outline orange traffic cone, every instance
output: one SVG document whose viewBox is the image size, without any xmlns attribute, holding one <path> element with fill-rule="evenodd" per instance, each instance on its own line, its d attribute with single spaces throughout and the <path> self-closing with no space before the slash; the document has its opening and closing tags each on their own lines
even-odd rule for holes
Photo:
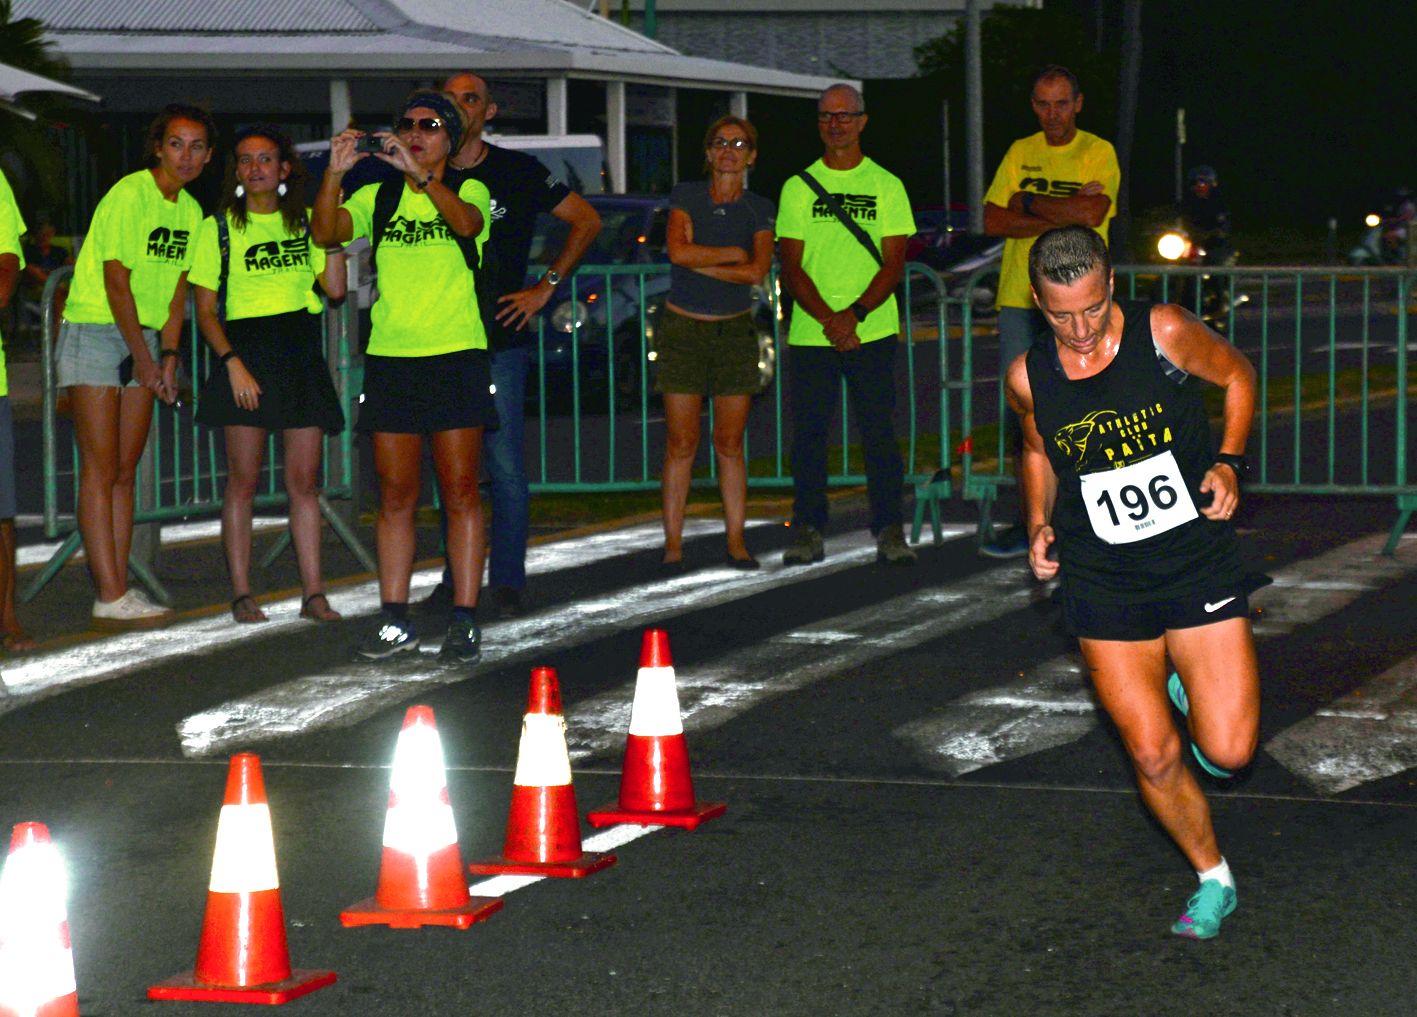
<svg viewBox="0 0 1417 1017">
<path fill-rule="evenodd" d="M 149 999 L 280 1004 L 336 982 L 332 971 L 291 970 L 270 817 L 259 758 L 253 753 L 241 753 L 232 757 L 218 828 L 204 922 L 194 970 L 148 987 Z"/>
<path fill-rule="evenodd" d="M 447 785 L 443 754 L 432 708 L 417 704 L 407 710 L 394 757 L 384 835 L 381 867 L 376 895 L 341 912 L 340 922 L 347 927 L 381 924 L 403 929 L 434 924 L 465 929 L 501 909 L 504 901 L 498 897 L 473 897 L 469 896 Z"/>
<path fill-rule="evenodd" d="M 579 878 L 615 864 L 614 854 L 583 851 L 576 800 L 572 781 L 559 686 L 554 668 L 539 667 L 532 670 L 528 709 L 524 718 L 503 855 L 471 864 L 470 871 L 479 874 L 519 874 Z"/>
<path fill-rule="evenodd" d="M 674 826 L 691 829 L 726 812 L 725 802 L 699 802 L 695 800 L 667 633 L 661 629 L 649 629 L 644 633 L 638 677 L 624 756 L 619 802 L 591 812 L 586 816 L 591 826 L 600 827 L 621 823 Z"/>
<path fill-rule="evenodd" d="M 73 959 L 65 905 L 65 877 L 62 860 L 51 842 L 46 825 L 36 822 L 23 822 L 14 827 L 7 861 L 0 877 L 0 1017 L 79 1017 Z"/>
</svg>

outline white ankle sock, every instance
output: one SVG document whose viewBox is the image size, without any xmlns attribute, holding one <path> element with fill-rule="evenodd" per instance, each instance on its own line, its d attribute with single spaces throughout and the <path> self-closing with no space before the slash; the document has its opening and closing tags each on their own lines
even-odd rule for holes
<svg viewBox="0 0 1417 1017">
<path fill-rule="evenodd" d="M 1222 857 L 1219 864 L 1207 870 L 1197 873 L 1199 881 L 1203 883 L 1208 880 L 1216 880 L 1224 886 L 1234 889 L 1235 885 L 1233 876 L 1226 860 Z"/>
</svg>

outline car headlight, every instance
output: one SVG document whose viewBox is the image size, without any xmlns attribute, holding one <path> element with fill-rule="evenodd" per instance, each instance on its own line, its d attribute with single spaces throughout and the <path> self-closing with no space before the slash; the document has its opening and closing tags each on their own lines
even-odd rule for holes
<svg viewBox="0 0 1417 1017">
<path fill-rule="evenodd" d="M 1157 244 L 1157 252 L 1164 260 L 1175 261 L 1185 256 L 1190 244 L 1188 239 L 1183 235 L 1174 231 L 1168 231 L 1159 238 Z"/>
<path fill-rule="evenodd" d="M 574 330 L 584 326 L 588 320 L 589 314 L 587 305 L 580 301 L 567 300 L 563 302 L 554 309 L 550 319 L 553 329 L 563 333 L 570 333 Z"/>
</svg>

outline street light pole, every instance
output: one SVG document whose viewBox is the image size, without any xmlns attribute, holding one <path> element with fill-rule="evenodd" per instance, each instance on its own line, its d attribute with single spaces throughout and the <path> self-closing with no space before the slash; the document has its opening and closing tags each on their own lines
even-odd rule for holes
<svg viewBox="0 0 1417 1017">
<path fill-rule="evenodd" d="M 967 188 L 971 231 L 983 233 L 983 202 L 984 190 L 981 43 L 981 17 L 979 0 L 967 0 L 966 7 L 965 41 L 966 71 L 966 104 Z"/>
</svg>

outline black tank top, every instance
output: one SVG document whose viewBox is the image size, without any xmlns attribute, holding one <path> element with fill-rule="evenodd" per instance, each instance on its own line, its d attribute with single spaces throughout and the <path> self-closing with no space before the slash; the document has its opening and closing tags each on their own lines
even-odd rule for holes
<svg viewBox="0 0 1417 1017">
<path fill-rule="evenodd" d="M 1026 363 L 1038 427 L 1059 486 L 1051 522 L 1056 532 L 1062 581 L 1078 596 L 1109 602 L 1171 599 L 1239 580 L 1241 573 L 1232 526 L 1228 522 L 1208 520 L 1198 514 L 1210 500 L 1198 487 L 1214 459 L 1214 443 L 1196 381 L 1169 379 L 1155 347 L 1150 326 L 1151 304 L 1119 301 L 1125 324 L 1114 360 L 1096 376 L 1073 380 L 1066 378 L 1051 334 L 1039 338 L 1028 352 Z"/>
</svg>

